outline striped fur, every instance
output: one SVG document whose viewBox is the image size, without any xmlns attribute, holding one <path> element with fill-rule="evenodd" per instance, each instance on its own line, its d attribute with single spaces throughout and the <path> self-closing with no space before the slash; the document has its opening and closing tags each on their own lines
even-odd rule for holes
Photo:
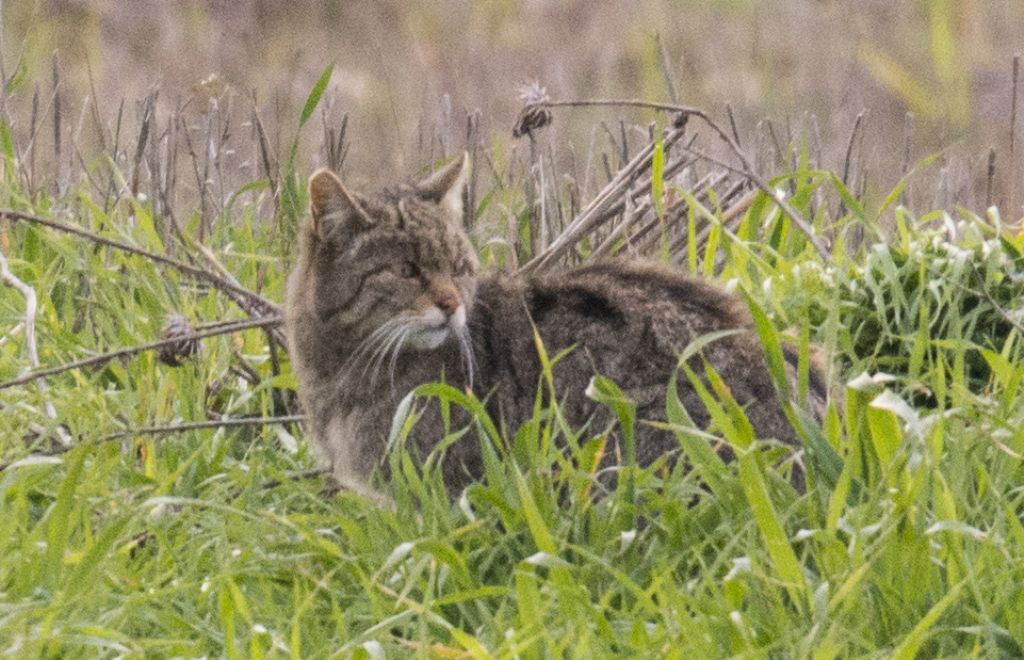
<svg viewBox="0 0 1024 660">
<path fill-rule="evenodd" d="M 519 278 L 477 273 L 476 256 L 462 228 L 462 196 L 468 166 L 462 158 L 422 183 L 370 198 L 352 194 L 329 172 L 320 171 L 311 178 L 311 219 L 304 228 L 299 258 L 288 284 L 286 326 L 301 399 L 313 434 L 341 485 L 364 490 L 374 469 L 381 466 L 397 401 L 417 385 L 442 379 L 461 389 L 470 388 L 511 431 L 531 416 L 541 372 L 532 335 L 535 326 L 550 355 L 575 346 L 554 368 L 555 384 L 570 423 L 603 430 L 610 413 L 583 395 L 594 373 L 613 378 L 636 403 L 640 419 L 664 419 L 666 385 L 677 364 L 678 354 L 696 338 L 721 330 L 741 330 L 707 345 L 703 352 L 744 407 L 759 437 L 800 444 L 783 413 L 746 309 L 736 298 L 707 283 L 654 264 L 612 261 L 589 264 L 570 271 Z M 483 474 L 478 440 L 469 434 L 448 449 L 441 469 L 453 493 Z M 679 449 L 674 436 L 642 424 L 637 427 L 637 458 L 643 466 Z M 439 412 L 429 408 L 414 430 L 412 449 L 423 458 L 445 434 Z M 679 378 L 680 399 L 698 425 L 708 425 L 708 414 L 685 377 Z M 819 417 L 827 395 L 822 373 L 811 368 L 811 406 Z M 795 368 L 796 354 L 787 350 L 786 359 Z M 617 452 L 606 452 L 608 466 Z"/>
</svg>

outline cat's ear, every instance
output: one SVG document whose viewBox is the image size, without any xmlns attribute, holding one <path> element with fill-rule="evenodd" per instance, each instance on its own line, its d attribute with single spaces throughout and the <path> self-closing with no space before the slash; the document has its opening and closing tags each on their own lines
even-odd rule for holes
<svg viewBox="0 0 1024 660">
<path fill-rule="evenodd" d="M 362 225 L 373 224 L 357 197 L 348 191 L 337 176 L 331 171 L 325 168 L 316 171 L 309 180 L 309 197 L 313 231 L 319 238 L 324 239 L 334 225 L 355 223 Z"/>
<path fill-rule="evenodd" d="M 470 166 L 468 153 L 464 152 L 461 156 L 417 184 L 415 188 L 421 197 L 437 202 L 445 210 L 449 220 L 461 224 L 463 220 L 463 201 L 467 185 L 469 180 Z"/>
</svg>

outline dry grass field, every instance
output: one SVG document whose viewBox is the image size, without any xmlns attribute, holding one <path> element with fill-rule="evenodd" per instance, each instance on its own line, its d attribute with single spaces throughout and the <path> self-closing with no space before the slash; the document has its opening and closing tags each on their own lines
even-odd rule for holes
<svg viewBox="0 0 1024 660">
<path fill-rule="evenodd" d="M 928 179 L 943 185 L 922 185 L 922 204 L 982 206 L 993 198 L 1008 203 L 1010 173 L 1021 174 L 1021 150 L 1010 153 L 1013 60 L 1024 28 L 1024 7 L 1010 0 L 867 0 L 855 3 L 804 0 L 695 2 L 671 1 L 502 0 L 493 2 L 310 1 L 218 1 L 8 0 L 3 7 L 4 78 L 25 81 L 5 98 L 4 111 L 21 145 L 27 143 L 33 97 L 39 114 L 33 145 L 41 162 L 52 152 L 52 122 L 59 96 L 62 141 L 75 144 L 86 159 L 102 151 L 99 133 L 111 130 L 123 100 L 125 128 L 138 130 L 140 99 L 158 88 L 157 124 L 182 108 L 200 115 L 217 99 L 220 111 L 236 114 L 235 132 L 242 133 L 253 110 L 258 111 L 276 145 L 290 143 L 288 131 L 315 79 L 329 62 L 336 68 L 325 96 L 328 122 L 347 114 L 352 149 L 345 170 L 378 183 L 414 171 L 433 155 L 429 142 L 439 139 L 448 153 L 464 147 L 466 115 L 479 112 L 480 134 L 503 150 L 515 149 L 508 131 L 521 105 L 517 90 L 538 81 L 553 98 L 638 98 L 695 105 L 723 119 L 728 104 L 747 147 L 771 174 L 787 162 L 788 150 L 806 144 L 820 167 L 840 170 L 849 159 L 852 176 L 875 195 L 884 195 L 918 158 L 943 153 Z M 560 151 L 586 152 L 601 120 L 616 123 L 620 113 L 594 110 L 561 118 L 546 138 Z M 320 162 L 315 135 L 308 135 L 302 166 Z M 995 193 L 986 194 L 989 150 L 995 150 Z M 651 114 L 625 114 L 629 122 L 651 121 Z"/>
</svg>

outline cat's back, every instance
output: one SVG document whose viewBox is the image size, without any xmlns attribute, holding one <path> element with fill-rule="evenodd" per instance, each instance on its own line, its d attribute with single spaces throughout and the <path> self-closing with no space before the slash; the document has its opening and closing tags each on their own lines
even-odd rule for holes
<svg viewBox="0 0 1024 660">
<path fill-rule="evenodd" d="M 674 327 L 681 322 L 688 328 L 699 331 L 747 325 L 749 321 L 745 310 L 735 297 L 712 283 L 688 276 L 676 269 L 647 261 L 620 261 L 610 260 L 583 265 L 569 270 L 534 277 L 527 280 L 528 307 L 535 320 L 540 323 L 553 312 L 565 311 L 599 323 L 628 327 L 634 325 L 657 326 L 661 320 Z"/>
<path fill-rule="evenodd" d="M 518 278 L 496 275 L 483 278 L 479 286 L 480 318 L 497 333 L 504 329 L 521 336 L 531 320 L 545 342 L 561 343 L 567 341 L 589 347 L 604 345 L 621 352 L 644 347 L 671 352 L 681 350 L 696 337 L 720 330 L 748 328 L 751 322 L 745 308 L 737 298 L 711 283 L 690 277 L 675 269 L 651 262 L 609 260 L 560 271 Z M 526 332 L 526 339 L 532 342 L 532 332 Z"/>
</svg>

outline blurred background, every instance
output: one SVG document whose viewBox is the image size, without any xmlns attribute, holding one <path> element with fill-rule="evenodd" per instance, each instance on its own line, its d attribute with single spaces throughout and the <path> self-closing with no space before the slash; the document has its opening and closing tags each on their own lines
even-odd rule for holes
<svg viewBox="0 0 1024 660">
<path fill-rule="evenodd" d="M 1000 203 L 1005 216 L 1021 217 L 1019 205 L 1008 208 L 1011 188 L 1019 186 L 1021 144 L 1011 148 L 1014 56 L 1024 45 L 1024 3 L 1019 0 L 772 0 L 602 0 L 437 0 L 430 2 L 389 0 L 8 0 L 0 2 L 2 72 L 5 84 L 2 112 L 20 159 L 33 158 L 32 176 L 41 182 L 81 166 L 87 171 L 117 135 L 137 131 L 147 108 L 142 100 L 158 89 L 152 108 L 155 136 L 173 128 L 169 117 L 184 110 L 190 118 L 184 132 L 216 111 L 236 137 L 238 182 L 259 175 L 252 118 L 259 117 L 279 159 L 293 140 L 303 103 L 320 74 L 333 62 L 334 69 L 317 114 L 304 131 L 297 166 L 303 170 L 325 162 L 323 139 L 328 127 L 337 132 L 347 114 L 344 174 L 372 185 L 410 176 L 427 162 L 464 148 L 469 115 L 476 117 L 481 145 L 496 152 L 526 148 L 510 136 L 524 84 L 539 83 L 553 99 L 617 97 L 669 101 L 700 107 L 727 126 L 726 105 L 731 108 L 742 143 L 765 175 L 780 173 L 806 147 L 819 168 L 852 170 L 851 178 L 865 195 L 884 195 L 920 157 L 939 154 L 930 168 L 927 204 L 981 206 Z M 656 114 L 616 109 L 559 110 L 543 139 L 563 150 L 582 152 L 602 137 L 599 122 L 652 122 Z"/>
</svg>

